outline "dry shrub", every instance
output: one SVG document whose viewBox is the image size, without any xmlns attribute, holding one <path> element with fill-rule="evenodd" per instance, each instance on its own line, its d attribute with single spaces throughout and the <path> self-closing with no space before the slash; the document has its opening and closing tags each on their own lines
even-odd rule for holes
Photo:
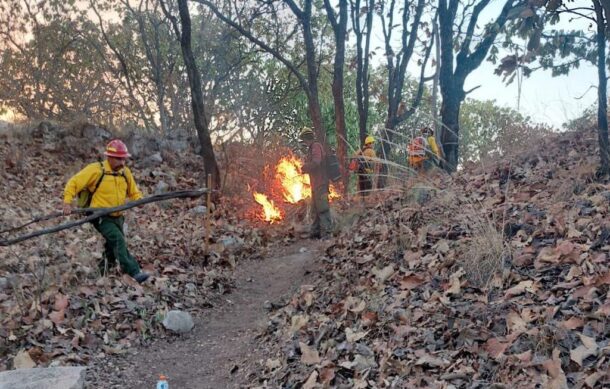
<svg viewBox="0 0 610 389">
<path fill-rule="evenodd" d="M 490 284 L 496 274 L 502 271 L 505 259 L 508 255 L 504 242 L 502 233 L 495 227 L 491 221 L 486 222 L 482 222 L 477 231 L 470 240 L 468 246 L 462 256 L 461 264 L 465 272 L 466 277 L 473 286 L 481 288 L 487 288 Z"/>
</svg>

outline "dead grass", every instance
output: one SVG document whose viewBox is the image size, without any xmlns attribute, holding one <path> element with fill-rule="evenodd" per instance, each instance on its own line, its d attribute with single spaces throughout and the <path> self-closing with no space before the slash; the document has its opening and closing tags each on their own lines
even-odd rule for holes
<svg viewBox="0 0 610 389">
<path fill-rule="evenodd" d="M 501 273 L 506 259 L 509 253 L 504 243 L 503 235 L 494 225 L 491 221 L 481 223 L 481 224 L 476 232 L 470 240 L 469 244 L 462 257 L 460 263 L 465 271 L 465 275 L 471 284 L 479 288 L 488 288 L 493 280 L 495 275 Z"/>
</svg>

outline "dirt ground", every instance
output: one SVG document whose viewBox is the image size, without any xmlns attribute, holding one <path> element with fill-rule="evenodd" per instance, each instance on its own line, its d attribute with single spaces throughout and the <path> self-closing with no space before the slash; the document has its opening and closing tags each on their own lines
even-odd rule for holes
<svg viewBox="0 0 610 389">
<path fill-rule="evenodd" d="M 109 360 L 107 364 L 89 367 L 86 388 L 154 388 L 160 374 L 167 375 L 170 388 L 190 389 L 219 388 L 236 388 L 258 384 L 249 381 L 247 375 L 252 365 L 262 358 L 255 344 L 255 337 L 265 328 L 267 320 L 266 301 L 273 302 L 287 301 L 295 290 L 307 282 L 307 277 L 314 268 L 321 246 L 317 243 L 306 240 L 278 250 L 271 258 L 260 261 L 244 261 L 236 269 L 235 289 L 201 317 L 194 317 L 195 327 L 189 334 L 167 340 L 161 340 L 122 357 Z"/>
</svg>

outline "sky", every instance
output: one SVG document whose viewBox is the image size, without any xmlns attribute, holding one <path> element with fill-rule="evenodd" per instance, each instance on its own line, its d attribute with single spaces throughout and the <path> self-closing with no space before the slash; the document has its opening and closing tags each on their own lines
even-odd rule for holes
<svg viewBox="0 0 610 389">
<path fill-rule="evenodd" d="M 534 72 L 529 78 L 525 78 L 522 87 L 521 102 L 519 111 L 523 114 L 531 117 L 534 121 L 548 123 L 558 127 L 567 121 L 579 117 L 584 110 L 597 102 L 597 68 L 588 62 L 582 61 L 579 69 L 573 70 L 566 76 L 552 77 L 551 72 L 540 69 Z M 486 60 L 482 65 L 469 76 L 466 82 L 465 91 L 481 84 L 481 87 L 471 93 L 469 97 L 480 99 L 494 99 L 501 105 L 517 109 L 517 103 L 518 89 L 516 80 L 508 86 L 502 83 L 502 77 L 492 74 L 495 66 Z M 553 29 L 579 29 L 587 30 L 589 22 L 582 20 L 570 20 L 565 16 Z M 503 0 L 492 0 L 487 12 L 481 15 L 481 20 L 489 19 L 498 15 L 504 2 Z M 589 0 L 575 0 L 571 5 L 575 7 L 592 7 Z"/>
<path fill-rule="evenodd" d="M 582 61 L 578 70 L 572 70 L 568 76 L 552 77 L 550 71 L 539 69 L 523 80 L 520 103 L 518 111 L 536 122 L 549 124 L 560 130 L 563 123 L 579 117 L 585 109 L 596 103 L 597 97 L 597 70 L 592 64 Z M 494 100 L 501 106 L 517 109 L 518 86 L 516 80 L 510 86 L 502 82 L 503 77 L 494 74 L 495 65 L 485 60 L 480 67 L 468 76 L 465 85 L 465 91 L 480 86 L 466 97 L 482 100 Z M 492 0 L 486 10 L 481 14 L 479 26 L 482 26 L 498 16 L 506 0 Z M 588 29 L 588 22 L 581 20 L 569 20 L 565 18 L 552 28 L 557 29 Z M 372 47 L 383 47 L 384 40 L 379 19 L 375 19 L 373 30 Z M 573 5 L 581 7 L 591 7 L 589 0 L 574 0 Z M 419 75 L 419 69 L 413 60 L 408 68 L 411 74 Z M 379 56 L 374 60 L 378 64 L 382 61 L 385 65 L 385 58 Z M 500 51 L 499 58 L 507 54 Z M 430 75 L 433 70 L 431 69 L 426 73 Z"/>
</svg>

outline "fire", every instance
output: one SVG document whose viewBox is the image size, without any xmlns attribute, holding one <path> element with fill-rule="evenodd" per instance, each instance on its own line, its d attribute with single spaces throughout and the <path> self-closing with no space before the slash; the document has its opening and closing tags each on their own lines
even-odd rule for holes
<svg viewBox="0 0 610 389">
<path fill-rule="evenodd" d="M 312 195 L 309 175 L 302 173 L 302 162 L 294 156 L 289 156 L 281 158 L 276 167 L 276 178 L 281 184 L 283 191 L 284 200 L 289 203 L 295 204 L 304 199 L 310 198 Z M 333 185 L 331 184 L 329 188 L 329 200 L 336 199 L 341 197 L 339 193 Z"/>
<path fill-rule="evenodd" d="M 263 216 L 265 221 L 273 222 L 281 220 L 282 218 L 280 210 L 276 207 L 273 201 L 268 199 L 266 195 L 262 194 L 263 193 L 254 192 L 253 195 L 256 202 L 260 204 L 263 208 Z"/>
<path fill-rule="evenodd" d="M 275 181 L 271 187 L 279 189 L 285 203 L 292 204 L 296 204 L 303 200 L 312 197 L 312 191 L 309 176 L 301 171 L 303 164 L 296 156 L 290 155 L 280 159 L 275 168 Z M 253 192 L 255 201 L 263 207 L 263 219 L 272 223 L 282 220 L 282 213 L 278 207 L 266 195 L 257 192 Z M 341 196 L 332 183 L 329 188 L 329 200 L 337 199 Z M 272 193 L 277 193 L 273 190 Z"/>
<path fill-rule="evenodd" d="M 281 159 L 276 167 L 276 177 L 282 185 L 284 200 L 289 203 L 296 204 L 301 200 L 311 197 L 311 190 L 309 176 L 301 172 L 302 162 L 294 156 L 289 156 Z"/>
</svg>

